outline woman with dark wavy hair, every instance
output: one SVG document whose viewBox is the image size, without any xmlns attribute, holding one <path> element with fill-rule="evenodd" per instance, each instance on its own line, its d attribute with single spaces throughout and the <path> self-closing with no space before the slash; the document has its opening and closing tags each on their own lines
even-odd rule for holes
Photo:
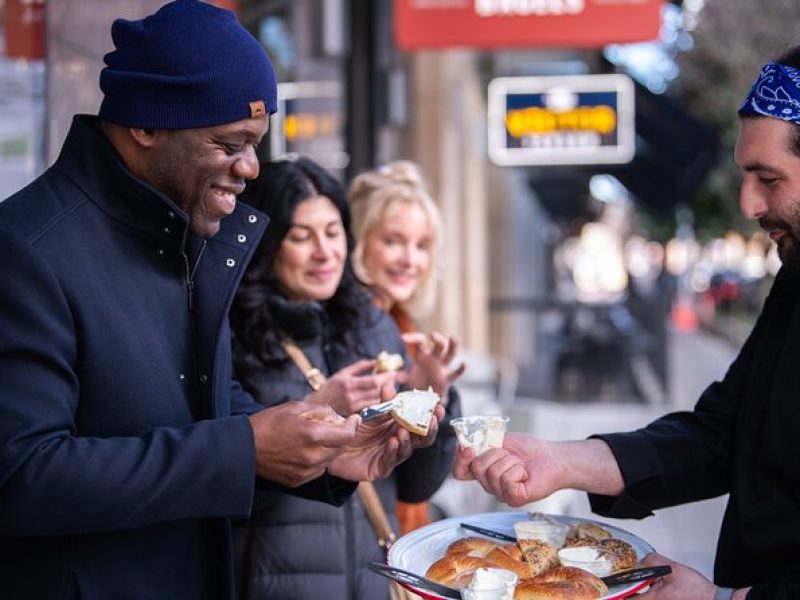
<svg viewBox="0 0 800 600">
<path fill-rule="evenodd" d="M 393 320 L 374 305 L 368 292 L 357 282 L 348 258 L 354 245 L 344 188 L 328 173 L 307 157 L 264 164 L 258 178 L 248 186 L 242 200 L 267 214 L 271 219 L 259 248 L 244 277 L 231 314 L 237 379 L 262 403 L 268 406 L 300 398 L 329 404 L 343 417 L 381 400 L 381 389 L 388 384 L 404 384 L 412 388 L 433 388 L 447 404 L 437 412 L 445 417 L 432 444 L 417 451 L 388 478 L 374 485 L 396 531 L 394 508 L 396 499 L 413 502 L 428 498 L 444 479 L 452 466 L 455 444 L 451 427 L 441 426 L 459 413 L 459 401 L 450 385 L 449 366 L 456 348 L 446 341 L 419 351 L 410 364 L 403 341 Z M 388 598 L 388 581 L 366 569 L 370 561 L 385 561 L 385 552 L 380 546 L 357 493 L 339 508 L 299 498 L 274 490 L 258 491 L 250 522 L 237 530 L 238 576 L 243 598 L 310 598 L 323 596 L 328 600 Z M 316 391 L 286 350 L 289 339 L 327 379 Z M 403 355 L 407 369 L 398 373 L 372 373 L 381 350 Z"/>
</svg>

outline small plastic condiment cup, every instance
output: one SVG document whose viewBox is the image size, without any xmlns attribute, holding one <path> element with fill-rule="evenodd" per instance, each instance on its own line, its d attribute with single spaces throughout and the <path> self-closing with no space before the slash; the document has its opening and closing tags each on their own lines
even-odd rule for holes
<svg viewBox="0 0 800 600">
<path fill-rule="evenodd" d="M 466 448 L 472 448 L 477 456 L 491 448 L 502 448 L 508 417 L 500 415 L 476 415 L 452 419 L 450 423 L 455 431 L 459 446 Z"/>
<path fill-rule="evenodd" d="M 505 569 L 489 567 L 463 572 L 456 577 L 456 586 L 460 592 L 462 600 L 513 600 L 518 578 L 517 574 Z M 482 574 L 476 574 L 479 570 Z"/>
<path fill-rule="evenodd" d="M 547 520 L 529 520 L 514 523 L 514 528 L 517 539 L 537 539 L 551 544 L 557 548 L 561 548 L 564 544 L 569 530 L 569 525 Z"/>
<path fill-rule="evenodd" d="M 599 577 L 605 577 L 611 573 L 613 565 L 612 561 L 602 556 L 597 547 L 590 546 L 583 546 L 579 547 L 573 547 L 563 548 L 558 551 L 558 558 L 562 565 L 580 568 L 593 574 Z"/>
</svg>

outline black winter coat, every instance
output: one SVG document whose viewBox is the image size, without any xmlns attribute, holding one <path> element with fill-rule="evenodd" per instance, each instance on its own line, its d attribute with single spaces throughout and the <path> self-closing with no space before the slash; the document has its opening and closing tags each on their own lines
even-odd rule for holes
<svg viewBox="0 0 800 600">
<path fill-rule="evenodd" d="M 598 436 L 609 443 L 621 469 L 627 487 L 620 497 L 591 496 L 593 509 L 608 516 L 642 518 L 655 509 L 730 493 L 717 548 L 714 581 L 719 585 L 738 588 L 754 586 L 747 599 L 800 599 L 800 472 L 797 443 L 800 417 L 800 277 L 784 269 L 778 275 L 755 328 L 721 382 L 715 382 L 705 390 L 693 411 L 670 414 L 634 433 Z"/>
<path fill-rule="evenodd" d="M 371 561 L 385 561 L 385 553 L 377 544 L 375 532 L 368 521 L 359 497 L 355 494 L 340 508 L 297 498 L 273 491 L 258 492 L 251 522 L 236 528 L 239 576 L 243 597 L 249 600 L 296 600 L 318 598 L 329 600 L 380 600 L 388 597 L 388 580 L 369 571 L 366 566 Z M 385 313 L 370 305 L 358 327 L 362 327 L 363 355 L 350 350 L 342 340 L 330 339 L 325 315 L 318 303 L 289 303 L 281 297 L 274 296 L 269 299 L 271 311 L 284 332 L 300 346 L 313 366 L 328 376 L 362 358 L 373 358 L 382 350 L 401 354 L 408 360 L 404 344 L 393 320 Z M 461 413 L 456 392 L 452 388 L 445 419 L 441 422 L 436 442 L 429 448 L 418 450 L 386 479 L 374 483 L 393 526 L 397 530 L 394 506 L 396 498 L 409 502 L 425 501 L 437 490 L 451 469 L 456 442 L 448 419 Z M 259 380 L 248 386 L 256 399 L 268 406 L 304 397 L 312 391 L 298 367 L 288 359 L 274 367 L 264 369 Z"/>
</svg>

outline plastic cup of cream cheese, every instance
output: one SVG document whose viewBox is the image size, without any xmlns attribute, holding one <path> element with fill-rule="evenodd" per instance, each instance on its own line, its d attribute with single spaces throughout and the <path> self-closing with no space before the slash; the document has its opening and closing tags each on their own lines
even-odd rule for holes
<svg viewBox="0 0 800 600">
<path fill-rule="evenodd" d="M 537 539 L 551 544 L 557 548 L 561 548 L 564 544 L 570 527 L 566 524 L 548 520 L 529 520 L 514 523 L 514 528 L 517 539 Z"/>
<path fill-rule="evenodd" d="M 612 561 L 602 555 L 598 548 L 591 546 L 583 546 L 579 547 L 571 547 L 563 548 L 558 551 L 558 558 L 562 565 L 576 567 L 592 573 L 599 577 L 604 577 L 610 574 L 613 566 Z"/>
<path fill-rule="evenodd" d="M 476 457 L 491 448 L 502 448 L 508 417 L 499 415 L 477 415 L 452 419 L 451 424 L 455 431 L 458 442 L 461 447 L 473 449 Z"/>
<path fill-rule="evenodd" d="M 456 579 L 456 584 L 460 591 L 462 600 L 513 600 L 518 577 L 515 573 L 505 569 L 491 568 L 480 568 L 460 574 Z"/>
</svg>

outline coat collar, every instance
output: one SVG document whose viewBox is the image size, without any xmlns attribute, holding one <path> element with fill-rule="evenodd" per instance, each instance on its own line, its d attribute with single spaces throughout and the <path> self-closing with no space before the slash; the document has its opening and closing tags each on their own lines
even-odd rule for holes
<svg viewBox="0 0 800 600">
<path fill-rule="evenodd" d="M 190 233 L 188 215 L 167 197 L 132 173 L 125 165 L 118 153 L 102 132 L 99 118 L 87 115 L 76 115 L 61 152 L 54 166 L 77 185 L 97 206 L 112 218 L 136 230 L 157 247 L 166 251 L 186 252 Z M 233 214 L 222 220 L 219 232 L 210 239 L 237 247 L 248 247 L 259 239 L 268 221 L 267 217 L 251 207 L 238 203 Z M 249 236 L 242 232 L 255 230 L 258 234 Z"/>
</svg>

